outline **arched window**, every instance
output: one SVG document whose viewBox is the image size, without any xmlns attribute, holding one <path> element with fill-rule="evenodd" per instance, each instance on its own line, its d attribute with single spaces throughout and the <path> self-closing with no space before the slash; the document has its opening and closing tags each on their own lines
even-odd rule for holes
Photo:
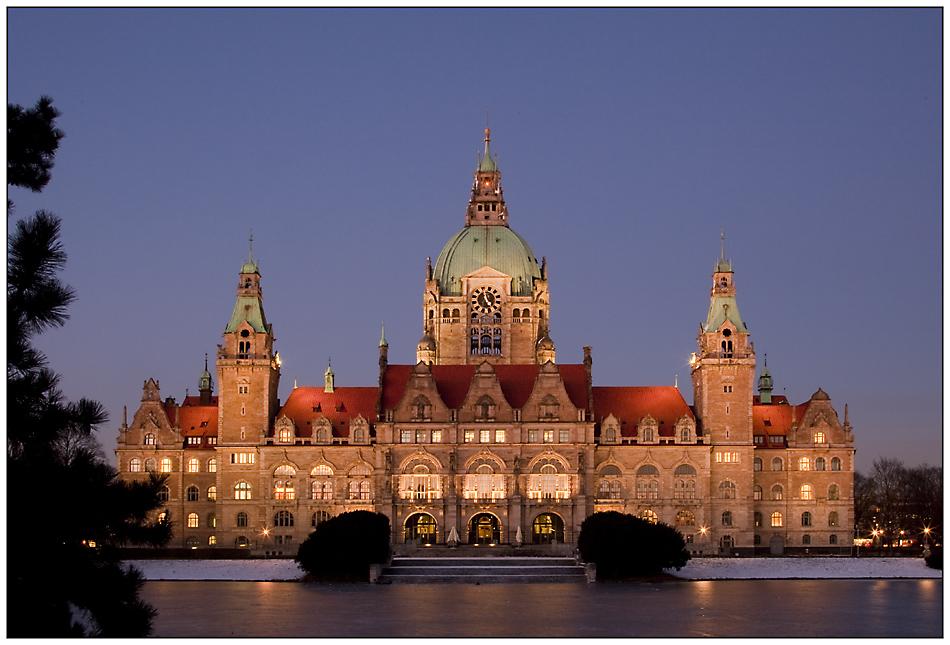
<svg viewBox="0 0 950 645">
<path fill-rule="evenodd" d="M 187 516 L 187 528 L 198 528 L 199 524 L 199 517 L 197 513 L 189 513 Z"/>
<path fill-rule="evenodd" d="M 492 351 L 492 337 L 490 332 L 490 328 L 483 328 L 481 333 L 480 340 L 480 354 L 490 354 Z"/>
<path fill-rule="evenodd" d="M 653 429 L 650 427 L 645 427 L 642 431 L 642 435 L 641 439 L 645 442 L 653 442 Z"/>
<path fill-rule="evenodd" d="M 274 472 L 274 477 L 292 477 L 296 475 L 296 469 L 292 466 L 288 464 L 284 464 L 277 467 Z"/>
<path fill-rule="evenodd" d="M 783 470 L 783 463 L 781 458 L 775 457 L 772 461 L 772 471 L 779 471 Z"/>
<path fill-rule="evenodd" d="M 195 473 L 199 472 L 199 462 L 197 458 L 190 458 L 187 462 L 187 472 L 191 473 Z"/>
<path fill-rule="evenodd" d="M 213 485 L 208 487 L 207 492 L 207 501 L 216 501 L 216 486 Z"/>
<path fill-rule="evenodd" d="M 691 480 L 678 480 L 675 481 L 674 488 L 674 499 L 695 499 L 695 481 Z"/>
<path fill-rule="evenodd" d="M 829 513 L 828 520 L 828 526 L 838 526 L 838 513 L 833 511 Z"/>
<path fill-rule="evenodd" d="M 828 493 L 828 500 L 839 500 L 839 488 L 837 484 L 833 484 L 829 486 Z"/>
<path fill-rule="evenodd" d="M 327 480 L 319 481 L 321 480 L 316 480 L 311 483 L 311 497 L 315 500 L 331 500 L 333 497 L 333 486 L 331 481 Z"/>
<path fill-rule="evenodd" d="M 276 480 L 274 486 L 274 500 L 295 500 L 295 490 L 293 481 L 289 480 Z"/>
<path fill-rule="evenodd" d="M 605 435 L 604 439 L 606 443 L 612 443 L 616 442 L 616 430 L 612 427 L 608 427 L 605 431 Z"/>
<path fill-rule="evenodd" d="M 149 472 L 156 472 L 156 460 L 151 458 L 146 460 L 145 465 L 145 470 Z"/>
<path fill-rule="evenodd" d="M 132 458 L 129 463 L 129 472 L 142 472 L 142 461 L 138 458 Z"/>
<path fill-rule="evenodd" d="M 832 533 L 829 537 L 829 544 L 832 545 L 836 545 L 838 544 L 838 540 L 837 535 L 833 534 Z"/>
<path fill-rule="evenodd" d="M 208 545 L 211 546 L 215 546 L 216 544 L 216 536 L 212 535 L 208 537 Z"/>
<path fill-rule="evenodd" d="M 813 489 L 810 484 L 803 484 L 800 489 L 800 499 L 805 500 L 811 500 L 814 498 Z"/>
<path fill-rule="evenodd" d="M 150 433 L 149 433 L 145 435 L 144 440 L 144 444 L 147 445 L 155 445 L 156 443 L 156 438 L 154 434 Z"/>
<path fill-rule="evenodd" d="M 248 515 L 244 512 L 239 512 L 236 517 L 236 527 L 248 527 Z"/>
<path fill-rule="evenodd" d="M 694 476 L 697 474 L 696 469 L 692 466 L 688 464 L 682 464 L 676 468 L 673 475 L 680 476 Z"/>
<path fill-rule="evenodd" d="M 215 473 L 217 469 L 216 468 L 217 462 L 216 458 L 212 458 L 208 460 L 208 472 L 211 473 Z"/>
<path fill-rule="evenodd" d="M 444 308 L 442 312 L 442 317 L 445 318 L 449 318 L 450 316 L 450 311 L 448 308 Z"/>
<path fill-rule="evenodd" d="M 168 473 L 172 472 L 172 460 L 169 458 L 163 458 L 160 463 L 160 472 L 164 473 Z"/>
<path fill-rule="evenodd" d="M 732 526 L 733 522 L 733 515 L 731 511 L 724 511 L 721 516 L 721 522 L 723 526 Z"/>
<path fill-rule="evenodd" d="M 459 319 L 460 317 L 460 313 L 459 309 L 456 308 L 452 310 L 452 318 L 455 319 Z"/>
<path fill-rule="evenodd" d="M 493 399 L 485 394 L 478 401 L 475 408 L 476 418 L 478 420 L 484 421 L 493 420 L 495 415 L 495 405 Z"/>
<path fill-rule="evenodd" d="M 658 523 L 658 516 L 654 511 L 647 509 L 640 512 L 640 518 L 654 524 Z"/>
<path fill-rule="evenodd" d="M 761 486 L 757 485 L 754 485 L 753 490 L 753 499 L 756 500 L 761 500 L 762 498 L 762 494 L 763 492 Z"/>
<path fill-rule="evenodd" d="M 754 512 L 753 516 L 754 524 L 755 527 L 761 527 L 762 525 L 762 514 L 759 512 Z"/>
<path fill-rule="evenodd" d="M 689 427 L 683 427 L 681 431 L 681 442 L 689 442 L 690 440 L 690 431 Z"/>
<path fill-rule="evenodd" d="M 186 491 L 187 497 L 187 501 L 198 501 L 199 497 L 199 490 L 197 486 L 192 485 L 188 487 Z"/>
<path fill-rule="evenodd" d="M 778 501 L 783 500 L 783 488 L 780 484 L 775 484 L 771 489 L 771 494 L 770 499 L 774 501 Z"/>
<path fill-rule="evenodd" d="M 826 471 L 826 463 L 824 457 L 817 457 L 815 461 L 815 471 Z"/>
<path fill-rule="evenodd" d="M 771 518 L 771 527 L 783 527 L 783 520 L 781 512 L 776 511 L 772 513 Z"/>
<path fill-rule="evenodd" d="M 647 476 L 658 476 L 659 474 L 658 470 L 655 465 L 647 464 L 638 468 L 637 473 L 636 473 L 638 477 Z"/>
<path fill-rule="evenodd" d="M 238 483 L 234 487 L 234 499 L 241 500 L 247 500 L 251 499 L 251 487 L 249 483 L 243 481 Z"/>
<path fill-rule="evenodd" d="M 413 420 L 429 420 L 431 417 L 431 404 L 428 398 L 422 395 L 419 395 L 413 400 L 411 408 Z"/>
<path fill-rule="evenodd" d="M 841 459 L 836 457 L 834 457 L 831 461 L 831 470 L 834 471 L 840 471 L 841 469 Z"/>
<path fill-rule="evenodd" d="M 762 470 L 762 462 L 761 458 L 755 457 L 753 463 L 753 470 L 757 472 Z"/>
<path fill-rule="evenodd" d="M 691 511 L 687 510 L 681 510 L 676 514 L 675 521 L 675 526 L 695 526 L 695 516 Z"/>
<path fill-rule="evenodd" d="M 288 427 L 281 427 L 278 433 L 278 441 L 282 443 L 290 443 L 293 439 L 293 432 L 292 428 Z"/>
<path fill-rule="evenodd" d="M 809 457 L 801 457 L 798 461 L 798 466 L 800 471 L 807 471 L 811 470 L 811 463 Z"/>
<path fill-rule="evenodd" d="M 802 544 L 807 546 L 811 544 L 811 536 L 807 534 L 806 534 L 802 536 Z M 804 517 L 803 520 L 804 522 Z"/>
<path fill-rule="evenodd" d="M 206 523 L 207 528 L 216 528 L 216 517 L 215 513 L 209 513 L 206 519 L 207 525 Z"/>
<path fill-rule="evenodd" d="M 736 487 L 734 483 L 728 480 L 722 482 L 719 486 L 719 497 L 722 499 L 736 499 Z"/>
<path fill-rule="evenodd" d="M 235 538 L 235 548 L 246 548 L 250 545 L 247 537 L 242 535 Z"/>
<path fill-rule="evenodd" d="M 158 500 L 161 502 L 168 502 L 170 495 L 170 491 L 168 486 L 163 486 L 158 492 Z"/>
<path fill-rule="evenodd" d="M 283 510 L 276 513 L 274 517 L 274 527 L 289 527 L 294 526 L 294 518 L 292 512 Z"/>
<path fill-rule="evenodd" d="M 311 520 L 311 526 L 315 527 L 319 524 L 329 519 L 330 519 L 330 514 L 326 511 L 318 511 L 313 514 Z"/>
<path fill-rule="evenodd" d="M 312 477 L 327 476 L 332 476 L 333 472 L 329 466 L 321 464 L 316 466 L 311 470 L 310 474 Z"/>
<path fill-rule="evenodd" d="M 802 526 L 812 526 L 812 516 L 810 512 L 803 512 L 801 518 L 801 522 Z"/>
<path fill-rule="evenodd" d="M 516 318 L 520 318 L 520 311 L 518 308 L 514 308 L 516 309 L 513 309 L 512 317 L 518 319 Z"/>
<path fill-rule="evenodd" d="M 478 354 L 479 344 L 479 337 L 477 328 L 472 328 L 471 332 L 470 351 L 471 354 L 474 355 Z M 476 316 L 473 314 L 473 318 Z"/>
</svg>

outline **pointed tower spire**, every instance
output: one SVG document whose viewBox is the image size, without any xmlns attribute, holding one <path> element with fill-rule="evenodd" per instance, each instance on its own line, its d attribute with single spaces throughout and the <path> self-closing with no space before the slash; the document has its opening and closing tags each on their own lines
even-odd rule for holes
<svg viewBox="0 0 950 645">
<path fill-rule="evenodd" d="M 765 356 L 765 364 L 758 380 L 758 389 L 761 404 L 767 405 L 772 403 L 772 396 L 773 384 L 771 375 L 767 365 L 767 353 Z"/>
<path fill-rule="evenodd" d="M 334 392 L 334 375 L 330 361 L 328 360 L 328 367 L 325 373 L 325 392 L 330 393 Z"/>
<path fill-rule="evenodd" d="M 385 326 L 383 321 L 382 326 L 382 330 L 381 339 L 379 343 L 379 347 L 387 347 L 388 349 L 388 342 L 386 341 L 385 334 Z"/>
<path fill-rule="evenodd" d="M 472 191 L 472 196 L 466 212 L 466 226 L 478 225 L 483 226 L 508 226 L 508 218 L 500 182 L 501 174 L 498 170 L 497 162 L 492 156 L 490 148 L 490 129 L 485 128 L 484 151 L 480 156 L 475 173 L 475 180 Z"/>
</svg>

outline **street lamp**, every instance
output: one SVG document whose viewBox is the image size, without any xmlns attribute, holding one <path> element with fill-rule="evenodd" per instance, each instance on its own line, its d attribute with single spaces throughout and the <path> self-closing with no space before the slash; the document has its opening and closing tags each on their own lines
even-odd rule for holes
<svg viewBox="0 0 950 645">
<path fill-rule="evenodd" d="M 262 531 L 263 542 L 265 550 L 265 552 L 264 557 L 266 561 L 267 556 L 267 552 L 266 539 L 268 537 L 269 533 L 269 529 L 265 527 Z"/>
</svg>

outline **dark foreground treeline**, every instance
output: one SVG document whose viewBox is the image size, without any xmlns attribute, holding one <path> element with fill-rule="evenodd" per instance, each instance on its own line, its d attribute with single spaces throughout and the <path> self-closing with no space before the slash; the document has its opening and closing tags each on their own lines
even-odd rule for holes
<svg viewBox="0 0 950 645">
<path fill-rule="evenodd" d="M 926 544 L 933 545 L 942 543 L 942 467 L 924 464 L 916 467 L 907 467 L 898 459 L 880 458 L 875 460 L 868 475 L 856 472 L 854 478 L 855 522 L 859 538 L 871 538 L 876 546 L 896 547 L 913 540 L 913 546 L 918 548 Z"/>
</svg>

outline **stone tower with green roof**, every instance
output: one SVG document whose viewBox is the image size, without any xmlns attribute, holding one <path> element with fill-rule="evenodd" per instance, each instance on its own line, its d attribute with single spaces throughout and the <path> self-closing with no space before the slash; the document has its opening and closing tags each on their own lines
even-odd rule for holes
<svg viewBox="0 0 950 645">
<path fill-rule="evenodd" d="M 235 307 L 224 331 L 222 344 L 218 345 L 217 364 L 217 376 L 220 393 L 228 396 L 219 396 L 219 415 L 222 431 L 218 441 L 224 445 L 253 445 L 259 443 L 262 434 L 272 423 L 277 410 L 277 396 L 280 367 L 279 357 L 274 353 L 274 337 L 272 327 L 265 319 L 259 270 L 250 250 L 248 258 L 240 269 Z"/>
<path fill-rule="evenodd" d="M 555 359 L 553 343 L 548 336 L 549 300 L 546 267 L 537 260 L 527 241 L 510 228 L 509 217 L 500 181 L 501 174 L 490 150 L 490 130 L 485 130 L 485 146 L 475 170 L 471 198 L 466 208 L 465 226 L 446 243 L 433 267 L 430 261 L 427 270 L 423 307 L 423 338 L 417 351 L 417 360 L 438 365 L 479 364 L 484 361 L 496 364 L 531 364 Z"/>
</svg>

